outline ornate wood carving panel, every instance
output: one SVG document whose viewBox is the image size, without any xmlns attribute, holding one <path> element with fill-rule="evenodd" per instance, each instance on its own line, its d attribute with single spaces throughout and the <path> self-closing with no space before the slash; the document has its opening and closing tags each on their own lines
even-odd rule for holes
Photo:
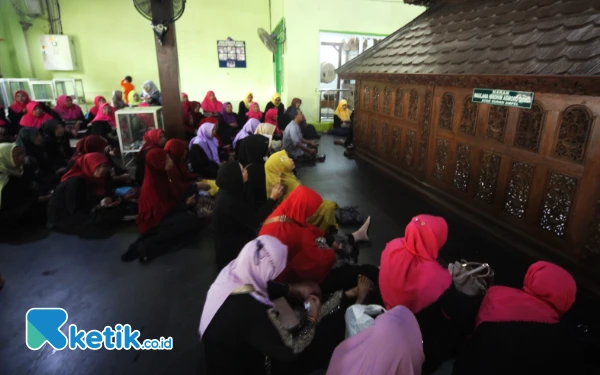
<svg viewBox="0 0 600 375">
<path fill-rule="evenodd" d="M 404 103 L 404 91 L 399 88 L 396 90 L 395 97 L 394 112 L 394 116 L 399 117 L 403 117 Z"/>
<path fill-rule="evenodd" d="M 479 173 L 476 190 L 476 198 L 477 198 L 489 204 L 493 203 L 495 195 L 498 176 L 500 166 L 501 156 L 490 152 L 482 151 L 481 154 L 479 169 Z"/>
<path fill-rule="evenodd" d="M 463 101 L 463 105 L 461 117 L 460 128 L 460 132 L 471 135 L 475 135 L 476 129 L 477 120 L 478 112 L 478 108 L 477 104 L 471 102 L 471 96 L 467 96 Z"/>
<path fill-rule="evenodd" d="M 427 147 L 429 139 L 430 127 L 430 123 L 433 100 L 433 94 L 431 91 L 427 91 L 425 95 L 425 102 L 423 115 L 422 128 L 420 140 L 419 154 L 419 158 L 417 168 L 418 172 L 423 172 L 425 166 L 425 162 L 427 154 Z"/>
<path fill-rule="evenodd" d="M 408 117 L 410 120 L 417 121 L 418 103 L 419 96 L 417 91 L 413 89 L 413 90 L 410 91 L 409 100 Z"/>
<path fill-rule="evenodd" d="M 379 112 L 380 108 L 380 91 L 378 86 L 375 86 L 373 89 L 373 95 L 372 104 L 372 108 L 373 112 Z"/>
<path fill-rule="evenodd" d="M 503 142 L 504 138 L 505 129 L 507 124 L 508 116 L 508 107 L 500 106 L 496 106 L 492 105 L 489 112 L 488 121 L 486 131 L 486 136 L 487 138 L 495 140 L 499 142 Z"/>
<path fill-rule="evenodd" d="M 597 259 L 600 257 L 600 198 L 595 204 L 594 216 L 590 226 L 588 237 L 584 249 L 585 253 L 584 255 L 586 259 L 591 256 Z"/>
<path fill-rule="evenodd" d="M 522 218 L 524 217 L 530 193 L 531 186 L 534 173 L 534 166 L 520 162 L 513 162 L 510 171 L 510 181 L 509 179 L 507 194 L 503 210 L 508 213 L 518 218 Z"/>
<path fill-rule="evenodd" d="M 361 124 L 361 133 L 360 131 L 361 136 L 360 143 L 365 147 L 368 143 L 368 129 L 369 125 L 368 124 L 368 116 L 365 114 L 363 114 Z"/>
<path fill-rule="evenodd" d="M 555 148 L 555 156 L 572 161 L 581 163 L 583 160 L 588 139 L 592 124 L 593 119 L 588 109 L 583 106 L 573 106 L 568 108 L 563 112 L 562 119 L 560 123 L 558 138 Z"/>
<path fill-rule="evenodd" d="M 360 93 L 359 86 L 358 82 L 355 86 L 354 97 L 354 108 L 355 110 L 360 108 Z"/>
<path fill-rule="evenodd" d="M 460 142 L 457 146 L 457 159 L 453 182 L 453 187 L 463 192 L 467 192 L 468 184 L 471 168 L 471 147 L 466 144 L 460 144 Z"/>
<path fill-rule="evenodd" d="M 383 122 L 381 128 L 381 129 L 380 152 L 383 154 L 387 154 L 388 152 L 387 146 L 388 142 L 388 136 L 389 126 L 387 122 Z"/>
<path fill-rule="evenodd" d="M 369 144 L 372 151 L 377 151 L 377 133 L 378 123 L 376 119 L 372 119 L 371 121 L 370 136 L 370 140 Z"/>
<path fill-rule="evenodd" d="M 383 103 L 383 112 L 386 116 L 391 114 L 391 92 L 389 88 L 385 86 L 384 90 Z"/>
<path fill-rule="evenodd" d="M 415 131 L 411 129 L 407 129 L 406 133 L 405 142 L 405 155 L 404 162 L 406 166 L 411 167 L 413 166 L 414 160 L 415 135 Z"/>
<path fill-rule="evenodd" d="M 541 213 L 540 226 L 545 230 L 559 237 L 564 236 L 577 185 L 578 179 L 576 178 L 551 171 L 548 180 Z"/>
<path fill-rule="evenodd" d="M 433 173 L 434 177 L 443 182 L 445 181 L 446 171 L 448 160 L 449 151 L 450 143 L 448 139 L 438 138 L 437 141 L 435 156 L 435 161 Z"/>
<path fill-rule="evenodd" d="M 392 134 L 391 147 L 391 155 L 394 161 L 400 160 L 401 143 L 401 139 L 402 129 L 400 126 L 393 126 Z"/>
<path fill-rule="evenodd" d="M 438 123 L 439 128 L 443 129 L 452 130 L 453 121 L 454 115 L 454 96 L 450 93 L 445 93 L 442 97 L 441 101 L 440 112 Z"/>
<path fill-rule="evenodd" d="M 370 102 L 370 89 L 368 85 L 365 85 L 363 89 L 363 97 L 362 101 L 363 109 L 367 109 L 365 110 L 371 109 L 369 108 Z"/>
<path fill-rule="evenodd" d="M 539 152 L 540 139 L 543 132 L 545 117 L 545 112 L 542 106 L 539 103 L 535 102 L 530 110 L 520 110 L 519 117 L 517 124 L 515 139 L 513 146 L 534 152 Z"/>
</svg>

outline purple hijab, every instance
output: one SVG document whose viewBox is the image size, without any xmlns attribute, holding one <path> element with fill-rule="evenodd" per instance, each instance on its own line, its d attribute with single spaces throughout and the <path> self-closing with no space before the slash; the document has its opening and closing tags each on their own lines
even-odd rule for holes
<svg viewBox="0 0 600 375">
<path fill-rule="evenodd" d="M 272 302 L 268 299 L 267 282 L 275 279 L 285 269 L 287 262 L 287 246 L 283 244 L 275 237 L 263 235 L 246 244 L 236 259 L 230 262 L 220 273 L 208 291 L 200 322 L 199 333 L 203 335 L 213 318 L 227 298 L 235 289 L 243 285 L 251 285 L 255 291 L 250 295 L 263 305 L 272 306 Z"/>
<path fill-rule="evenodd" d="M 234 139 L 232 143 L 234 148 L 239 141 L 249 136 L 254 134 L 257 128 L 260 124 L 261 123 L 259 120 L 255 119 L 249 119 L 245 125 L 243 127 L 238 133 Z"/>
<path fill-rule="evenodd" d="M 200 146 L 204 151 L 209 159 L 214 162 L 218 164 L 220 163 L 220 160 L 218 152 L 218 140 L 212 136 L 212 132 L 214 128 L 215 124 L 208 122 L 203 124 L 199 127 L 197 132 L 197 136 L 193 138 L 190 142 L 189 147 L 190 149 L 195 144 Z"/>
<path fill-rule="evenodd" d="M 420 375 L 423 362 L 425 358 L 423 351 L 422 337 L 417 320 L 411 311 L 403 306 L 398 306 L 376 318 L 372 326 L 349 338 L 337 346 L 330 361 L 327 375 L 355 375 L 366 374 L 389 375 Z"/>
<path fill-rule="evenodd" d="M 223 118 L 225 123 L 229 124 L 233 123 L 237 123 L 237 118 L 234 112 L 228 113 L 227 110 L 227 105 L 231 105 L 231 102 L 225 102 L 222 107 L 221 114 Z"/>
</svg>

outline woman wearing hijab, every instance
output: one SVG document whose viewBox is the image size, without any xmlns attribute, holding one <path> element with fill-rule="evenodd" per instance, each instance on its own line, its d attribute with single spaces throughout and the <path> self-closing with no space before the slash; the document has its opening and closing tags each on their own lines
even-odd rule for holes
<svg viewBox="0 0 600 375">
<path fill-rule="evenodd" d="M 198 181 L 198 176 L 190 171 L 187 165 L 188 143 L 180 139 L 172 139 L 167 141 L 164 148 L 165 150 L 173 161 L 175 166 L 168 172 L 168 174 L 175 189 L 178 195 L 188 197 L 198 192 L 198 189 L 206 190 L 207 186 L 205 182 Z"/>
<path fill-rule="evenodd" d="M 44 147 L 43 137 L 39 128 L 21 128 L 15 142 L 24 152 L 25 156 L 25 161 L 22 167 L 24 176 L 39 185 L 44 185 L 45 180 L 54 173 L 48 162 Z"/>
<path fill-rule="evenodd" d="M 286 111 L 284 116 L 286 124 L 288 124 L 292 121 L 293 121 L 296 116 L 297 113 L 300 109 L 300 107 L 302 103 L 301 99 L 297 98 L 294 98 Z"/>
<path fill-rule="evenodd" d="M 263 113 L 260 109 L 260 105 L 256 102 L 252 102 L 251 104 L 250 102 L 250 108 L 248 112 L 246 113 L 246 117 L 245 122 L 249 119 L 255 119 L 260 121 L 263 117 Z"/>
<path fill-rule="evenodd" d="M 327 134 L 337 136 L 344 137 L 348 135 L 352 122 L 351 120 L 352 112 L 349 108 L 346 100 L 340 100 L 340 101 L 334 113 L 334 129 L 328 131 Z"/>
<path fill-rule="evenodd" d="M 273 108 L 272 108 L 268 110 L 265 110 L 265 118 L 264 123 L 270 124 L 275 126 L 276 127 L 275 134 L 280 135 L 281 135 L 282 132 L 278 124 L 278 116 L 277 109 Z"/>
<path fill-rule="evenodd" d="M 48 160 L 52 167 L 57 173 L 61 174 L 65 169 L 69 160 L 72 156 L 73 152 L 70 146 L 69 138 L 64 125 L 58 121 L 53 119 L 42 124 L 42 129 L 44 136 L 44 147 Z"/>
<path fill-rule="evenodd" d="M 150 80 L 143 82 L 143 93 L 142 97 L 144 102 L 148 103 L 151 106 L 158 106 L 162 105 L 162 97 L 160 92 L 158 88 L 154 82 Z"/>
<path fill-rule="evenodd" d="M 280 185 L 274 186 L 268 199 L 260 208 L 256 209 L 253 201 L 247 201 L 244 192 L 244 185 L 247 181 L 249 175 L 238 161 L 230 161 L 222 165 L 219 169 L 216 181 L 219 191 L 216 198 L 212 221 L 212 227 L 215 234 L 215 250 L 218 269 L 222 269 L 230 262 L 237 257 L 238 253 L 247 242 L 255 238 L 260 228 L 260 224 L 273 212 L 277 201 L 283 194 L 283 190 Z"/>
<path fill-rule="evenodd" d="M 265 137 L 261 135 L 251 135 L 242 141 L 239 146 L 239 161 L 245 169 L 249 178 L 244 185 L 244 193 L 246 201 L 254 203 L 255 210 L 259 208 L 267 201 L 266 179 L 264 164 L 265 160 L 268 156 L 269 146 L 269 140 Z"/>
<path fill-rule="evenodd" d="M 53 119 L 53 117 L 44 111 L 42 107 L 38 102 L 31 101 L 26 105 L 27 111 L 22 117 L 19 124 L 23 127 L 41 128 L 42 124 L 48 121 Z"/>
<path fill-rule="evenodd" d="M 138 107 L 142 102 L 142 101 L 138 92 L 134 91 L 130 91 L 128 95 L 128 105 L 131 107 Z"/>
<path fill-rule="evenodd" d="M 77 143 L 74 154 L 71 159 L 73 163 L 84 155 L 90 153 L 104 153 L 109 145 L 107 141 L 102 137 L 94 135 L 90 135 L 83 138 Z"/>
<path fill-rule="evenodd" d="M 244 139 L 254 134 L 257 128 L 260 124 L 260 121 L 256 119 L 249 119 L 243 127 L 237 134 L 234 139 L 232 143 L 233 148 L 237 151 L 238 144 Z"/>
<path fill-rule="evenodd" d="M 197 136 L 192 139 L 189 145 L 189 157 L 193 172 L 206 179 L 216 179 L 220 163 L 218 144 L 218 140 L 216 138 L 218 125 L 208 122 L 201 125 L 198 129 Z"/>
<path fill-rule="evenodd" d="M 105 103 L 100 105 L 100 108 L 88 126 L 89 130 L 89 134 L 104 137 L 114 147 L 118 147 L 118 139 L 116 133 L 116 121 L 114 111 L 114 109 L 109 105 Z"/>
<path fill-rule="evenodd" d="M 249 118 L 245 115 L 251 110 L 251 106 L 253 101 L 253 95 L 251 92 L 247 92 L 245 95 L 243 100 L 239 102 L 238 111 L 238 122 L 239 126 L 243 126 L 243 124 L 245 124 L 248 119 Z"/>
<path fill-rule="evenodd" d="M 385 307 L 389 309 L 401 305 L 410 309 L 417 317 L 423 337 L 426 360 L 423 368 L 425 372 L 434 370 L 443 362 L 451 357 L 463 336 L 463 332 L 471 327 L 480 302 L 480 297 L 470 297 L 458 292 L 454 286 L 449 271 L 437 262 L 438 253 L 447 240 L 448 227 L 444 218 L 427 215 L 419 215 L 411 219 L 405 230 L 405 237 L 395 239 L 388 243 L 382 254 L 379 278 L 379 284 Z"/>
<path fill-rule="evenodd" d="M 89 121 L 93 120 L 99 112 L 100 106 L 107 103 L 106 99 L 102 96 L 96 96 L 94 99 L 94 105 L 86 116 L 86 119 Z"/>
<path fill-rule="evenodd" d="M 112 105 L 115 110 L 124 109 L 127 105 L 127 104 L 123 99 L 123 92 L 119 90 L 114 90 L 112 94 Z"/>
<path fill-rule="evenodd" d="M 285 192 L 284 201 L 301 183 L 293 173 L 295 166 L 294 161 L 290 158 L 285 150 L 283 150 L 271 155 L 265 164 L 266 181 L 267 191 L 275 185 L 279 183 L 284 186 Z M 337 221 L 335 216 L 335 212 L 338 207 L 337 203 L 332 201 L 324 200 L 319 208 L 314 215 L 310 218 L 309 223 L 320 228 L 323 231 L 327 231 L 332 227 L 337 228 Z"/>
<path fill-rule="evenodd" d="M 166 138 L 163 130 L 157 129 L 152 129 L 145 132 L 143 138 L 144 143 L 142 147 L 136 156 L 136 160 L 135 181 L 141 186 L 143 183 L 145 174 L 146 166 L 146 154 L 151 150 L 157 148 L 163 148 L 166 143 Z"/>
<path fill-rule="evenodd" d="M 45 202 L 50 198 L 47 196 L 40 196 L 39 191 L 36 186 L 30 179 L 23 175 L 23 167 L 25 163 L 25 153 L 23 148 L 14 143 L 2 143 L 0 146 L 0 225 L 5 235 L 9 235 L 9 229 L 18 229 L 25 225 L 39 222 L 45 219 L 45 206 L 39 202 Z"/>
<path fill-rule="evenodd" d="M 422 365 L 425 359 L 421 334 L 417 320 L 410 310 L 402 306 L 398 306 L 377 317 L 373 325 L 341 343 L 336 349 L 332 357 L 326 375 L 363 375 L 367 374 L 388 375 L 420 375 Z"/>
<path fill-rule="evenodd" d="M 13 128 L 12 131 L 15 136 L 18 132 L 18 126 L 20 123 L 21 119 L 27 111 L 27 105 L 31 100 L 27 92 L 23 90 L 15 91 L 14 98 L 14 102 L 9 106 L 8 113 L 8 119 L 11 124 Z"/>
<path fill-rule="evenodd" d="M 238 130 L 237 114 L 232 111 L 232 104 L 229 102 L 225 102 L 223 106 L 221 113 L 219 114 L 219 118 L 218 135 L 220 140 L 223 145 L 230 145 Z"/>
<path fill-rule="evenodd" d="M 78 159 L 68 172 L 63 175 L 60 185 L 56 188 L 48 205 L 48 227 L 53 230 L 85 237 L 93 237 L 105 235 L 108 230 L 114 228 L 122 221 L 125 211 L 120 205 L 120 199 L 113 199 L 112 194 L 106 187 L 106 176 L 109 170 L 109 163 L 106 157 L 100 153 L 89 153 Z"/>
<path fill-rule="evenodd" d="M 560 322 L 561 317 L 569 310 L 575 301 L 577 288 L 573 277 L 561 267 L 544 261 L 539 261 L 530 266 L 525 276 L 522 289 L 517 289 L 504 286 L 493 286 L 487 291 L 477 315 L 475 331 L 460 351 L 455 363 L 453 374 L 460 375 L 483 374 L 587 374 L 586 363 L 593 363 L 584 357 L 585 351 L 574 336 Z"/>
<path fill-rule="evenodd" d="M 223 110 L 223 104 L 219 101 L 217 99 L 214 91 L 208 91 L 203 101 L 201 106 L 203 110 L 206 117 L 218 117 Z"/>
<path fill-rule="evenodd" d="M 63 122 L 66 126 L 70 126 L 77 131 L 81 129 L 81 124 L 84 120 L 84 115 L 79 105 L 74 104 L 72 98 L 66 95 L 62 95 L 57 98 L 57 104 L 54 108 L 54 111 L 59 115 Z"/>
<path fill-rule="evenodd" d="M 285 107 L 281 101 L 281 96 L 279 93 L 275 93 L 272 97 L 271 101 L 266 105 L 265 110 L 265 116 L 263 122 L 270 123 L 277 126 L 280 131 L 283 131 L 288 124 L 283 122 L 285 122 Z M 277 109 L 276 116 L 276 123 L 274 123 L 267 121 L 267 116 L 270 109 Z"/>
<path fill-rule="evenodd" d="M 166 151 L 160 148 L 152 148 L 146 155 L 145 177 L 140 194 L 137 219 L 138 229 L 141 235 L 134 243 L 130 245 L 126 253 L 121 256 L 121 260 L 126 262 L 138 259 L 143 263 L 147 263 L 159 256 L 170 251 L 176 250 L 192 241 L 202 226 L 203 221 L 189 211 L 188 207 L 195 205 L 194 195 L 183 203 L 177 188 L 169 177 L 169 173 L 175 166 L 173 161 L 168 155 Z"/>
</svg>

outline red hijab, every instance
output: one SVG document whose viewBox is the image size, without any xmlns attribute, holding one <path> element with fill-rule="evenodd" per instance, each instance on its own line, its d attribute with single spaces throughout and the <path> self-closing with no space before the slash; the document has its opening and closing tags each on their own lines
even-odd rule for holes
<svg viewBox="0 0 600 375">
<path fill-rule="evenodd" d="M 157 148 L 164 148 L 159 144 L 161 136 L 164 132 L 160 129 L 152 129 L 145 132 L 143 138 L 144 143 L 140 151 L 141 152 L 152 149 Z"/>
<path fill-rule="evenodd" d="M 263 113 L 264 112 L 260 111 L 260 107 L 258 103 L 256 102 L 251 102 L 249 105 L 249 109 L 247 113 L 246 114 L 249 119 L 254 119 L 261 120 Z M 254 106 L 256 106 L 258 111 L 254 111 Z"/>
<path fill-rule="evenodd" d="M 93 106 L 90 110 L 90 115 L 91 113 L 94 117 L 97 114 L 100 106 L 100 100 L 103 98 L 106 104 L 106 99 L 102 96 L 96 96 L 94 100 L 94 108 Z"/>
<path fill-rule="evenodd" d="M 187 94 L 185 93 L 183 93 L 181 94 L 182 98 L 182 105 L 184 113 L 191 112 L 192 112 L 191 101 L 190 103 L 189 98 Z M 183 98 L 187 99 L 187 101 L 183 101 Z"/>
<path fill-rule="evenodd" d="M 277 238 L 288 247 L 288 264 L 283 273 L 277 279 L 281 281 L 293 282 L 306 280 L 320 282 L 325 278 L 337 259 L 334 250 L 323 250 L 315 243 L 315 239 L 324 235 L 320 229 L 307 223 L 307 219 L 314 215 L 321 205 L 323 200 L 316 192 L 304 186 L 298 186 L 268 218 L 272 218 L 285 215 L 288 219 L 292 219 L 295 223 L 283 222 L 275 222 L 263 226 L 259 235 L 269 235 Z"/>
<path fill-rule="evenodd" d="M 57 98 L 57 104 L 54 108 L 54 111 L 61 117 L 63 121 L 76 121 L 81 119 L 81 115 L 82 113 L 81 108 L 77 105 L 73 103 L 69 108 L 66 103 L 69 96 L 65 95 L 62 95 Z"/>
<path fill-rule="evenodd" d="M 495 286 L 490 288 L 483 299 L 476 321 L 476 326 L 485 322 L 532 322 L 553 324 L 558 323 L 560 319 L 571 307 L 575 301 L 576 293 L 576 284 L 572 276 L 564 269 L 554 264 L 543 261 L 539 261 L 530 266 L 525 276 L 522 290 L 503 286 Z"/>
<path fill-rule="evenodd" d="M 154 148 L 147 153 L 146 158 L 145 175 L 140 194 L 138 214 L 137 219 L 138 229 L 140 233 L 144 233 L 157 226 L 176 204 L 178 196 L 176 190 L 170 180 L 167 172 L 165 169 L 167 155 L 166 151 L 160 148 Z"/>
<path fill-rule="evenodd" d="M 210 112 L 221 113 L 223 109 L 223 104 L 219 101 L 216 98 L 216 94 L 215 96 L 215 100 L 211 102 L 210 97 L 212 93 L 214 96 L 214 91 L 208 91 L 201 105 L 205 112 Z"/>
<path fill-rule="evenodd" d="M 385 306 L 388 309 L 401 305 L 408 307 L 412 312 L 416 314 L 433 303 L 450 287 L 452 280 L 450 273 L 437 262 L 438 252 L 447 240 L 448 230 L 446 222 L 443 218 L 429 215 L 420 215 L 413 218 L 405 230 L 405 237 L 395 239 L 388 243 L 382 254 L 379 278 L 379 284 Z"/>
<path fill-rule="evenodd" d="M 81 177 L 83 178 L 94 187 L 95 192 L 97 196 L 102 197 L 106 194 L 105 184 L 106 186 L 106 178 L 104 177 L 99 178 L 94 176 L 94 172 L 100 165 L 108 163 L 108 160 L 104 154 L 92 152 L 84 155 L 75 161 L 75 164 L 61 177 L 61 182 L 63 182 L 70 178 Z"/>
<path fill-rule="evenodd" d="M 278 125 L 278 121 L 276 118 L 278 115 L 278 109 L 276 108 L 271 108 L 266 112 L 265 119 L 265 123 L 267 123 L 276 126 L 276 130 L 275 133 L 280 134 L 281 132 Z"/>
<path fill-rule="evenodd" d="M 116 128 L 116 126 L 115 109 L 111 106 L 109 104 L 105 103 L 106 104 L 101 104 L 94 118 L 91 122 L 92 123 L 100 121 L 108 122 L 114 128 Z M 109 107 L 111 109 L 111 113 L 109 114 L 104 114 L 104 111 L 103 111 L 105 107 Z"/>
<path fill-rule="evenodd" d="M 27 105 L 27 113 L 21 118 L 20 125 L 24 127 L 40 128 L 44 123 L 53 119 L 53 117 L 46 112 L 42 112 L 42 116 L 35 116 L 33 113 L 36 107 L 40 105 L 39 103 L 34 101 L 30 101 Z"/>
<path fill-rule="evenodd" d="M 192 182 L 196 180 L 198 176 L 190 172 L 185 163 L 184 157 L 188 149 L 188 143 L 180 139 L 170 139 L 165 145 L 165 150 L 174 161 L 175 167 L 171 170 L 167 172 L 178 193 L 178 196 L 188 190 Z"/>
<path fill-rule="evenodd" d="M 104 151 L 108 145 L 108 141 L 104 138 L 100 136 L 94 135 L 90 135 L 85 137 L 78 142 L 76 146 L 75 152 L 71 160 L 75 161 L 80 158 L 84 155 L 91 153 L 104 153 Z"/>
<path fill-rule="evenodd" d="M 27 105 L 31 100 L 27 92 L 22 90 L 20 90 L 15 92 L 14 97 L 14 103 L 10 105 L 9 109 L 12 109 L 15 113 L 19 114 L 23 112 Z M 23 103 L 18 102 L 16 98 L 18 94 L 22 94 L 25 98 L 25 102 Z"/>
</svg>

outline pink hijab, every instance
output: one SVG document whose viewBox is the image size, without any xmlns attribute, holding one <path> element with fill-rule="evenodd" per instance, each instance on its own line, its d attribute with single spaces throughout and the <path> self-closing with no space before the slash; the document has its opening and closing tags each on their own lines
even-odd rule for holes
<svg viewBox="0 0 600 375">
<path fill-rule="evenodd" d="M 452 280 L 450 273 L 437 262 L 438 252 L 447 240 L 448 230 L 446 222 L 443 218 L 429 215 L 419 215 L 411 219 L 405 230 L 405 237 L 392 240 L 387 245 L 382 254 L 379 279 L 380 287 L 384 303 L 387 309 L 400 305 L 406 306 L 415 314 L 432 304 L 450 287 Z"/>
<path fill-rule="evenodd" d="M 423 352 L 422 336 L 417 320 L 410 310 L 403 306 L 398 306 L 376 318 L 372 326 L 344 341 L 335 349 L 328 368 L 327 375 L 361 375 L 365 374 L 390 375 L 420 375 L 425 356 Z"/>
<path fill-rule="evenodd" d="M 31 100 L 27 92 L 23 90 L 19 90 L 15 92 L 14 97 L 14 102 L 8 107 L 16 113 L 19 114 L 23 112 L 27 105 Z M 18 94 L 22 94 L 25 98 L 25 102 L 21 103 L 16 100 L 16 98 Z"/>
<path fill-rule="evenodd" d="M 44 123 L 48 121 L 53 119 L 53 117 L 47 113 L 43 112 L 41 116 L 34 116 L 33 113 L 34 109 L 40 104 L 34 101 L 30 101 L 26 107 L 27 111 L 25 115 L 21 118 L 20 125 L 24 127 L 40 128 Z"/>
<path fill-rule="evenodd" d="M 247 113 L 246 114 L 249 119 L 254 119 L 261 120 L 263 113 L 264 112 L 260 111 L 260 107 L 258 103 L 256 102 L 251 102 L 249 105 L 249 109 Z M 257 109 L 257 111 L 254 111 L 254 110 L 255 105 Z"/>
<path fill-rule="evenodd" d="M 215 96 L 215 100 L 213 101 L 210 100 L 210 95 L 215 93 L 213 92 L 215 91 L 208 91 L 201 105 L 201 108 L 206 112 L 210 112 L 221 113 L 223 109 L 223 104 L 216 99 L 216 94 Z"/>
<path fill-rule="evenodd" d="M 530 266 L 524 279 L 522 290 L 503 286 L 495 286 L 490 288 L 483 299 L 476 321 L 476 326 L 485 322 L 512 322 L 512 321 L 545 323 L 552 324 L 558 323 L 560 319 L 571 307 L 575 301 L 576 293 L 576 284 L 572 276 L 564 269 L 554 264 L 543 261 L 539 261 Z"/>
<path fill-rule="evenodd" d="M 246 244 L 236 259 L 230 262 L 220 273 L 208 291 L 200 322 L 199 333 L 203 335 L 213 318 L 227 298 L 236 288 L 245 285 L 251 285 L 255 291 L 250 295 L 262 304 L 269 306 L 273 305 L 268 297 L 267 288 L 267 282 L 275 279 L 285 268 L 287 261 L 287 247 L 274 237 L 263 235 Z"/>
<path fill-rule="evenodd" d="M 74 103 L 68 108 L 66 104 L 67 98 L 71 98 L 66 95 L 62 95 L 57 98 L 57 104 L 53 110 L 65 121 L 76 121 L 82 119 L 82 112 L 80 107 Z"/>
<path fill-rule="evenodd" d="M 114 108 L 107 103 L 103 104 L 101 104 L 94 119 L 90 122 L 92 123 L 100 121 L 104 121 L 110 123 L 111 127 L 116 127 L 116 120 L 114 110 Z M 108 115 L 103 113 L 103 109 L 107 106 L 111 108 L 111 114 Z"/>
</svg>

